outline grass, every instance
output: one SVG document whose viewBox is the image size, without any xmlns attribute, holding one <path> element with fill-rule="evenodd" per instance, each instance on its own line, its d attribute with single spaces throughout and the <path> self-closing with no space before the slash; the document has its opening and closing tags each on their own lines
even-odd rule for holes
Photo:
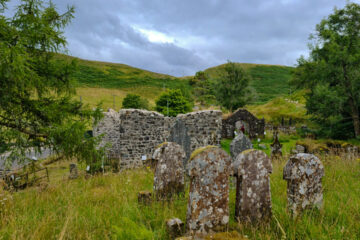
<svg viewBox="0 0 360 240">
<path fill-rule="evenodd" d="M 185 222 L 186 214 L 187 195 L 171 202 L 154 202 L 150 207 L 137 204 L 137 192 L 144 190 L 152 190 L 153 178 L 153 173 L 146 169 L 130 170 L 117 174 L 98 175 L 87 179 L 82 175 L 79 179 L 68 181 L 68 162 L 53 163 L 49 169 L 51 181 L 47 188 L 35 187 L 12 194 L 12 201 L 5 201 L 5 207 L 0 208 L 0 239 L 167 239 L 165 229 L 165 219 L 177 217 Z M 323 180 L 324 192 L 324 205 L 322 210 L 307 211 L 299 219 L 292 219 L 286 210 L 286 183 L 282 178 L 282 170 L 288 157 L 273 162 L 273 172 L 271 176 L 272 206 L 274 216 L 269 225 L 249 226 L 236 223 L 233 219 L 234 215 L 235 189 L 231 183 L 230 202 L 231 219 L 227 236 L 233 236 L 232 232 L 238 232 L 234 235 L 246 236 L 250 239 L 281 239 L 283 234 L 279 226 L 284 229 L 287 239 L 360 239 L 360 159 L 345 160 L 337 156 L 330 156 L 320 156 L 325 166 L 325 176 Z M 283 144 L 289 149 L 293 143 L 291 139 Z M 222 143 L 228 146 L 229 140 Z M 85 166 L 79 165 L 83 172 Z M 224 239 L 219 234 L 219 239 Z"/>
<path fill-rule="evenodd" d="M 83 102 L 91 107 L 95 107 L 101 102 L 103 107 L 106 111 L 109 107 L 117 111 L 122 108 L 122 102 L 125 97 L 128 93 L 135 93 L 148 100 L 151 106 L 155 106 L 155 100 L 164 90 L 161 88 L 146 86 L 142 86 L 138 87 L 118 89 L 109 88 L 111 89 L 104 88 L 86 87 L 76 88 L 76 98 L 80 99 L 80 96 Z"/>
<path fill-rule="evenodd" d="M 264 104 L 260 105 L 249 105 L 245 107 L 258 118 L 262 118 L 264 117 L 266 121 L 275 124 L 280 124 L 283 117 L 287 122 L 291 117 L 294 123 L 299 124 L 304 123 L 308 123 L 309 115 L 306 115 L 305 100 L 304 96 L 306 91 L 299 91 L 290 95 L 280 96 L 282 97 L 277 97 Z"/>
</svg>

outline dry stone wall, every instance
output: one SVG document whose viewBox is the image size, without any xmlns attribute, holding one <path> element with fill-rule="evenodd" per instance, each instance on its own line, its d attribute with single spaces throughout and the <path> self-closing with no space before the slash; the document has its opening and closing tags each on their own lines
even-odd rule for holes
<svg viewBox="0 0 360 240">
<path fill-rule="evenodd" d="M 136 109 L 123 109 L 117 112 L 110 109 L 108 112 L 104 113 L 104 117 L 98 125 L 93 129 L 94 137 L 104 133 L 102 144 L 111 143 L 108 153 L 108 157 L 114 159 L 119 159 L 120 167 L 130 168 L 141 166 L 143 161 L 151 157 L 156 147 L 163 142 L 169 141 L 171 132 L 174 132 L 173 128 L 176 127 L 176 122 L 181 121 L 186 128 L 187 133 L 179 136 L 179 141 L 174 141 L 181 145 L 185 149 L 187 157 L 197 148 L 209 145 L 216 145 L 220 147 L 222 122 L 222 115 L 221 111 L 202 111 L 179 115 L 176 117 L 166 117 L 156 112 Z M 186 139 L 182 139 L 182 136 L 186 136 Z"/>
</svg>

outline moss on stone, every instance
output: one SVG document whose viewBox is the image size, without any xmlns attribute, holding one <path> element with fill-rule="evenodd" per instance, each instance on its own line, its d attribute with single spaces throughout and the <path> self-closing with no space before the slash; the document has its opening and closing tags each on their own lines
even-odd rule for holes
<svg viewBox="0 0 360 240">
<path fill-rule="evenodd" d="M 248 149 L 243 151 L 239 154 L 247 154 L 251 152 L 256 151 L 256 149 Z"/>
<path fill-rule="evenodd" d="M 156 149 L 160 148 L 164 145 L 169 143 L 168 142 L 164 142 L 160 144 L 154 149 Z"/>
<path fill-rule="evenodd" d="M 209 146 L 202 147 L 197 149 L 193 151 L 190 157 L 189 162 L 193 160 L 195 156 L 196 156 L 202 152 L 208 149 L 215 148 L 217 148 L 217 146 L 211 145 L 207 145 Z"/>
<path fill-rule="evenodd" d="M 247 239 L 249 238 L 244 237 L 239 233 L 235 231 L 231 231 L 233 232 L 224 232 L 212 234 L 205 237 L 205 240 L 238 240 L 242 240 Z"/>
</svg>

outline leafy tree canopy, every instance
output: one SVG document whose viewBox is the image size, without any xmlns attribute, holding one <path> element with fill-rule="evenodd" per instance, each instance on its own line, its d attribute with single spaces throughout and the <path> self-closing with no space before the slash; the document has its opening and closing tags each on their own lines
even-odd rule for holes
<svg viewBox="0 0 360 240">
<path fill-rule="evenodd" d="M 138 95 L 134 94 L 127 94 L 125 98 L 123 99 L 122 106 L 124 108 L 142 109 L 149 109 L 149 104 L 147 100 L 142 98 Z"/>
<path fill-rule="evenodd" d="M 169 91 L 162 94 L 156 102 L 156 111 L 157 111 L 167 116 L 175 116 L 182 113 L 186 113 L 191 111 L 191 105 L 183 95 L 181 91 L 182 90 L 176 89 L 178 90 L 169 90 Z"/>
<path fill-rule="evenodd" d="M 96 149 L 99 139 L 84 136 L 88 127 L 92 125 L 93 120 L 97 121 L 102 115 L 98 109 L 94 111 L 89 109 L 80 102 L 73 99 L 74 90 L 71 75 L 76 67 L 75 62 L 60 61 L 56 53 L 66 51 L 66 40 L 63 34 L 63 30 L 70 22 L 73 17 L 74 8 L 70 6 L 64 14 L 58 13 L 52 1 L 46 4 L 40 0 L 22 0 L 18 6 L 15 14 L 11 17 L 6 17 L 6 1 L 0 0 L 0 138 L 1 152 L 11 152 L 9 159 L 23 159 L 26 152 L 31 150 L 40 151 L 44 148 L 50 149 L 69 158 L 74 157 L 89 162 L 94 161 L 102 156 L 103 149 Z"/>
<path fill-rule="evenodd" d="M 307 99 L 306 107 L 308 112 L 312 115 L 312 119 L 319 124 L 321 134 L 328 137 L 340 138 L 359 137 L 360 135 L 359 113 L 360 95 L 360 5 L 355 3 L 349 3 L 342 9 L 335 9 L 334 12 L 320 22 L 316 27 L 316 33 L 309 38 L 313 41 L 310 45 L 310 55 L 308 59 L 301 57 L 298 61 L 298 65 L 293 75 L 292 84 L 299 88 L 306 88 L 310 89 Z"/>
<path fill-rule="evenodd" d="M 228 62 L 225 66 L 224 71 L 217 80 L 215 87 L 216 91 L 216 99 L 220 105 L 228 110 L 232 111 L 236 109 L 244 106 L 252 100 L 253 94 L 249 86 L 251 79 L 250 75 L 248 75 L 242 67 L 232 62 Z"/>
<path fill-rule="evenodd" d="M 198 71 L 195 75 L 189 82 L 190 84 L 193 88 L 193 93 L 197 98 L 197 99 L 201 104 L 205 105 L 212 104 L 216 102 L 215 90 L 214 89 L 214 84 L 206 73 L 202 71 Z"/>
</svg>

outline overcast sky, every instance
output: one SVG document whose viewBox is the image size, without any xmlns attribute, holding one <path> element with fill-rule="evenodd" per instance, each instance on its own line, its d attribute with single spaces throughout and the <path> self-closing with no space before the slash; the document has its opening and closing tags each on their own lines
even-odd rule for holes
<svg viewBox="0 0 360 240">
<path fill-rule="evenodd" d="M 346 4 L 346 0 L 170 0 L 53 0 L 60 12 L 65 10 L 67 4 L 75 6 L 75 18 L 65 31 L 70 55 L 86 59 L 122 63 L 156 72 L 179 76 L 192 75 L 197 71 L 230 61 L 248 63 L 276 64 L 293 66 L 300 55 L 307 55 L 308 50 L 307 46 L 309 34 L 314 32 L 315 26 L 323 18 L 332 13 L 335 6 L 341 8 Z"/>
</svg>

